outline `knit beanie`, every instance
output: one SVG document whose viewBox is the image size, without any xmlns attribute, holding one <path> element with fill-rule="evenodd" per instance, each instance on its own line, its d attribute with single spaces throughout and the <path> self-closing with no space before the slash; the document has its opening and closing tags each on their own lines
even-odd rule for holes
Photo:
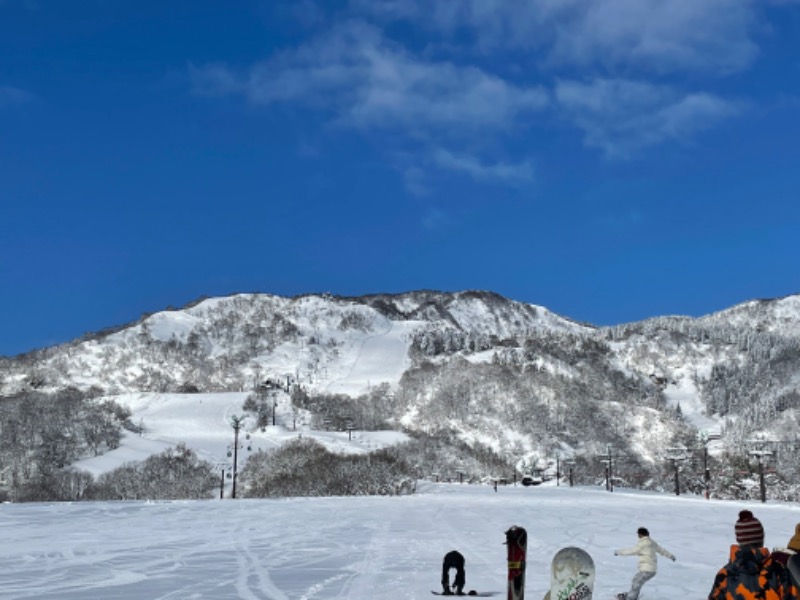
<svg viewBox="0 0 800 600">
<path fill-rule="evenodd" d="M 790 540 L 787 545 L 788 548 L 797 551 L 795 552 L 800 552 L 800 522 L 796 526 L 794 536 Z"/>
<path fill-rule="evenodd" d="M 735 525 L 735 534 L 738 545 L 746 545 L 763 546 L 764 540 L 764 531 L 761 522 L 753 516 L 749 510 L 744 510 L 739 513 L 739 519 Z"/>
</svg>

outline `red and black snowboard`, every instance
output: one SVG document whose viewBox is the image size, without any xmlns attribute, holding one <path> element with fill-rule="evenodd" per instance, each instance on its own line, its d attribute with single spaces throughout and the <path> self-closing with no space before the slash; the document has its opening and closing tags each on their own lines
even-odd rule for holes
<svg viewBox="0 0 800 600">
<path fill-rule="evenodd" d="M 527 533 L 523 527 L 513 526 L 505 533 L 506 537 L 508 568 L 508 589 L 507 600 L 524 600 L 525 572 L 526 563 Z"/>
</svg>

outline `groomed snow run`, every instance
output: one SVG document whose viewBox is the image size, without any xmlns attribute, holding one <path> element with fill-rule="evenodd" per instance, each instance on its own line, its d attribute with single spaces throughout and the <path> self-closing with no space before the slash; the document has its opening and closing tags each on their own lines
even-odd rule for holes
<svg viewBox="0 0 800 600">
<path fill-rule="evenodd" d="M 5 600 L 223 600 L 427 599 L 438 589 L 443 554 L 455 548 L 466 556 L 467 588 L 506 597 L 505 530 L 512 525 L 524 526 L 529 532 L 526 599 L 539 600 L 548 588 L 550 559 L 560 547 L 572 545 L 586 549 L 595 559 L 597 572 L 594 598 L 603 599 L 626 589 L 636 569 L 635 557 L 614 557 L 613 550 L 635 544 L 637 526 L 648 526 L 654 539 L 678 556 L 676 564 L 660 558 L 658 575 L 644 586 L 642 600 L 707 597 L 717 570 L 725 563 L 739 510 L 749 508 L 764 523 L 767 546 L 785 546 L 800 518 L 800 507 L 788 504 L 731 502 L 590 488 L 500 486 L 496 493 L 491 486 L 419 483 L 417 494 L 403 497 L 299 498 L 271 500 L 223 500 L 155 502 L 0 504 L 0 596 Z"/>
</svg>

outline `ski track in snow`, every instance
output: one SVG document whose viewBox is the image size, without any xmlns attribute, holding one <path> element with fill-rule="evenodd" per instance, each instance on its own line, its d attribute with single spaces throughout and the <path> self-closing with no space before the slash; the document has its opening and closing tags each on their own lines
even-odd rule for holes
<svg viewBox="0 0 800 600">
<path fill-rule="evenodd" d="M 240 598 L 247 600 L 288 600 L 287 596 L 274 584 L 270 577 L 269 570 L 263 567 L 258 554 L 252 549 L 248 537 L 248 532 L 241 528 L 236 534 L 236 551 L 238 574 L 235 586 Z"/>
<path fill-rule="evenodd" d="M 420 600 L 439 588 L 442 556 L 453 548 L 465 555 L 467 588 L 504 596 L 506 585 L 505 531 L 514 524 L 528 530 L 526 597 L 541 599 L 549 585 L 550 561 L 559 548 L 574 545 L 590 552 L 597 567 L 595 598 L 608 598 L 627 588 L 636 569 L 636 557 L 614 557 L 613 550 L 634 545 L 636 527 L 648 526 L 655 540 L 677 555 L 677 563 L 660 559 L 658 575 L 644 587 L 643 600 L 707 597 L 717 570 L 725 563 L 738 511 L 748 507 L 763 522 L 768 547 L 784 546 L 800 520 L 800 506 L 793 504 L 721 501 L 619 490 L 542 485 L 535 488 L 469 485 L 420 482 L 418 495 L 399 497 L 302 498 L 285 499 L 35 504 L 0 504 L 0 596 L 5 600 Z"/>
<path fill-rule="evenodd" d="M 397 331 L 402 325 L 387 319 L 385 330 L 366 337 L 361 341 L 353 361 L 349 366 L 346 374 L 331 381 L 324 388 L 325 392 L 348 393 L 363 393 L 373 385 L 385 382 L 396 383 L 400 378 L 408 362 L 408 344 L 404 341 L 403 337 L 407 332 L 409 325 L 405 326 L 402 331 Z"/>
</svg>

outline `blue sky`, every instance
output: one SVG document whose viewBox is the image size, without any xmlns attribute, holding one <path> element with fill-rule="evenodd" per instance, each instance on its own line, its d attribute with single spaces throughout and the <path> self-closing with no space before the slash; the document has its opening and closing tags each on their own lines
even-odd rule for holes
<svg viewBox="0 0 800 600">
<path fill-rule="evenodd" d="M 61 342 L 203 296 L 256 291 L 286 295 L 319 292 L 347 295 L 429 289 L 485 289 L 600 326 L 666 314 L 703 315 L 743 301 L 799 293 L 800 0 L 379 0 L 295 1 L 0 0 L 0 355 L 11 355 Z"/>
</svg>

